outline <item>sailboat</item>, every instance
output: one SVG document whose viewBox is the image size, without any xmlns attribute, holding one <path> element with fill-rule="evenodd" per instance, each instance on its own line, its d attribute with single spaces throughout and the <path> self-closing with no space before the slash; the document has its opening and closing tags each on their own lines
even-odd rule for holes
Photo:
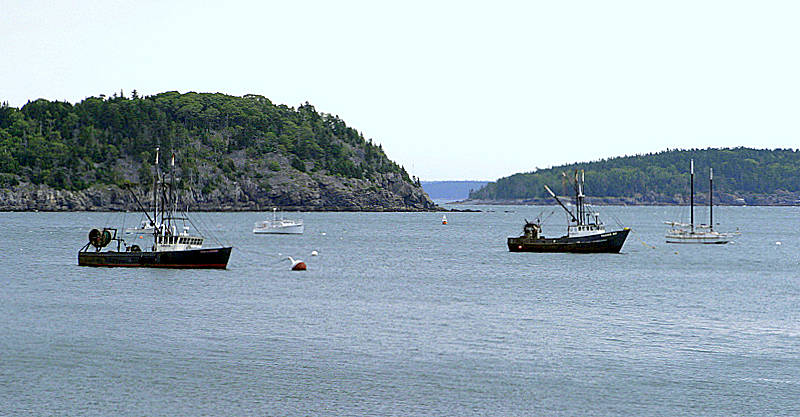
<svg viewBox="0 0 800 417">
<path fill-rule="evenodd" d="M 694 218 L 694 165 L 693 158 L 690 162 L 690 223 L 685 223 L 670 221 L 663 222 L 672 227 L 666 234 L 666 242 L 680 244 L 726 244 L 736 235 L 733 233 L 721 233 L 714 230 L 713 215 L 713 167 L 709 171 L 709 225 L 703 224 L 695 225 Z"/>
<path fill-rule="evenodd" d="M 538 222 L 526 222 L 523 229 L 523 235 L 519 237 L 510 237 L 506 240 L 510 252 L 566 252 L 589 253 L 619 253 L 630 231 L 626 226 L 622 230 L 607 231 L 604 224 L 599 220 L 599 213 L 593 213 L 587 212 L 587 205 L 584 201 L 584 171 L 580 171 L 580 177 L 576 169 L 574 182 L 575 198 L 575 212 L 568 209 L 548 186 L 543 186 L 546 190 L 566 212 L 570 219 L 567 229 L 567 235 L 555 238 L 546 238 L 541 233 L 541 226 Z"/>
<path fill-rule="evenodd" d="M 193 268 L 226 269 L 232 247 L 203 248 L 204 237 L 198 234 L 190 234 L 187 220 L 191 225 L 191 220 L 186 216 L 177 216 L 178 197 L 172 188 L 175 181 L 174 175 L 175 155 L 172 155 L 172 179 L 168 182 L 162 178 L 158 163 L 160 150 L 156 147 L 155 164 L 156 169 L 153 192 L 153 209 L 152 216 L 141 204 L 135 194 L 131 193 L 147 219 L 135 232 L 152 237 L 152 245 L 146 249 L 128 242 L 117 234 L 117 229 L 112 228 L 92 229 L 89 233 L 89 241 L 78 252 L 78 266 L 111 267 Z M 116 242 L 116 250 L 103 250 L 113 243 Z"/>
</svg>

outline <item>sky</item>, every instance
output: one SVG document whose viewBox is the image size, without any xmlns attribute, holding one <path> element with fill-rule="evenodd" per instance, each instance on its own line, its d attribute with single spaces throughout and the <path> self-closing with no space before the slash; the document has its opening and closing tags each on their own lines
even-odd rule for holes
<svg viewBox="0 0 800 417">
<path fill-rule="evenodd" d="M 77 102 L 91 96 L 136 90 L 143 96 L 168 91 L 263 95 L 276 103 L 295 107 L 307 101 L 322 112 L 334 114 L 382 146 L 389 157 L 423 180 L 488 180 L 566 163 L 674 149 L 716 147 L 797 148 L 800 141 L 800 24 L 800 2 L 792 1 L 490 1 L 216 1 L 0 1 L 0 100 L 17 108 L 36 98 Z"/>
</svg>

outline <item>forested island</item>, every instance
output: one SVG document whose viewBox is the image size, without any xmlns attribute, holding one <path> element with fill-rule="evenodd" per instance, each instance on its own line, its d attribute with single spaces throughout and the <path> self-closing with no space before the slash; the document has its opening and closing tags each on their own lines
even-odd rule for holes
<svg viewBox="0 0 800 417">
<path fill-rule="evenodd" d="M 500 179 L 470 193 L 470 201 L 489 203 L 522 203 L 527 204 L 552 203 L 543 186 L 547 184 L 557 193 L 570 196 L 563 173 L 570 175 L 576 170 L 585 170 L 587 196 L 592 202 L 610 204 L 688 204 L 689 194 L 689 161 L 694 158 L 695 168 L 695 201 L 702 203 L 706 201 L 709 184 L 709 167 L 714 169 L 714 201 L 719 204 L 736 205 L 791 205 L 800 204 L 800 151 L 789 149 L 776 149 L 772 150 L 737 147 L 739 148 L 673 150 L 641 155 L 627 156 L 559 166 L 511 175 Z"/>
<path fill-rule="evenodd" d="M 90 97 L 76 104 L 38 99 L 16 109 L 5 104 L 0 107 L 0 210 L 136 210 L 136 204 L 127 187 L 143 198 L 153 181 L 155 147 L 161 147 L 163 170 L 172 152 L 176 155 L 176 185 L 182 192 L 182 205 L 192 210 L 262 210 L 274 206 L 295 210 L 406 211 L 431 210 L 437 208 L 422 189 L 419 181 L 386 156 L 381 146 L 367 139 L 337 116 L 321 113 L 307 103 L 296 108 L 273 104 L 269 99 L 257 95 L 233 96 L 222 94 L 165 92 L 142 98 L 134 91 L 128 98 L 121 92 L 112 96 Z"/>
</svg>

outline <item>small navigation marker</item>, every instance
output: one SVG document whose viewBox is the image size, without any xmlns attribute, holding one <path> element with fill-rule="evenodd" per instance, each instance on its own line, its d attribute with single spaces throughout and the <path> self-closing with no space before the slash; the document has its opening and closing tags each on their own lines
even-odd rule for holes
<svg viewBox="0 0 800 417">
<path fill-rule="evenodd" d="M 446 215 L 443 215 L 442 219 L 442 223 L 443 225 L 447 225 L 448 224 L 447 220 Z"/>
</svg>

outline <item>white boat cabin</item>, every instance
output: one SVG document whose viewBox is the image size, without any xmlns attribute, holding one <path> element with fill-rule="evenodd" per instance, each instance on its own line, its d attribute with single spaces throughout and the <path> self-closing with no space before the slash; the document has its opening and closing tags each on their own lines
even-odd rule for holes
<svg viewBox="0 0 800 417">
<path fill-rule="evenodd" d="M 155 247 L 156 251 L 179 251 L 186 250 L 201 249 L 203 244 L 204 238 L 200 236 L 190 236 L 186 227 L 182 232 L 178 234 L 171 233 L 159 234 L 155 236 Z"/>
<path fill-rule="evenodd" d="M 598 234 L 601 234 L 606 232 L 604 225 L 602 224 L 594 224 L 572 225 L 568 226 L 568 237 L 577 237 L 590 236 Z"/>
</svg>

